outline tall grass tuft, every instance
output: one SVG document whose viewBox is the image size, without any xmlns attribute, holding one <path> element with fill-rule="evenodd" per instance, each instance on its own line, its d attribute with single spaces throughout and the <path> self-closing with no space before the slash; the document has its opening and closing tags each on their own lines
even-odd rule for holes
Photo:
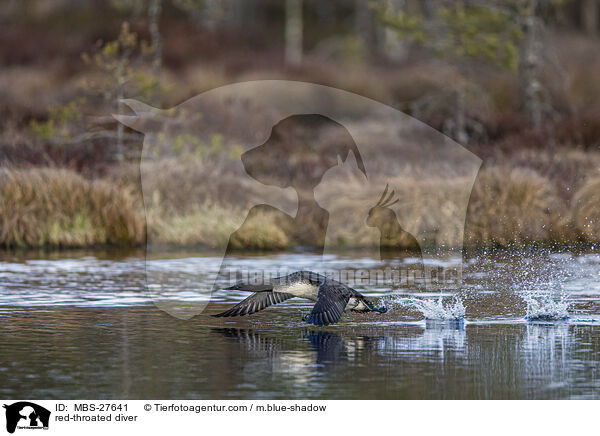
<svg viewBox="0 0 600 436">
<path fill-rule="evenodd" d="M 44 246 L 75 247 L 108 244 L 136 245 L 144 241 L 145 223 L 137 172 L 132 167 L 123 174 L 112 174 L 111 179 L 90 181 L 71 171 L 63 169 L 0 169 L 0 245 L 7 247 L 27 247 Z M 572 242 L 582 235 L 593 243 L 600 240 L 600 175 L 587 180 L 573 199 L 573 214 L 567 214 L 566 200 L 558 195 L 555 182 L 530 169 L 499 166 L 483 169 L 479 174 L 472 191 L 465 228 L 465 244 L 473 246 L 517 246 L 531 243 Z M 239 230 L 235 224 L 245 217 L 244 199 L 251 190 L 238 179 L 224 181 L 215 192 L 190 188 L 203 180 L 188 180 L 190 173 L 167 165 L 156 173 L 161 176 L 150 180 L 150 201 L 146 198 L 148 231 L 153 241 L 163 245 L 219 247 L 229 242 L 231 249 L 276 249 L 289 248 L 299 244 L 294 232 L 276 214 L 261 210 L 250 217 Z M 330 212 L 328 246 L 341 248 L 377 246 L 376 229 L 366 226 L 366 215 L 380 194 L 380 186 L 390 183 L 396 191 L 400 206 L 396 210 L 398 222 L 413 235 L 428 235 L 428 241 L 436 246 L 456 247 L 461 243 L 462 219 L 456 207 L 468 181 L 463 178 L 416 180 L 408 175 L 401 174 L 368 185 L 360 178 L 331 179 L 317 189 L 317 200 Z M 393 243 L 395 248 L 410 248 L 411 240 L 404 232 Z M 190 202 L 184 191 L 195 195 Z M 304 223 L 308 232 L 311 222 Z"/>
<path fill-rule="evenodd" d="M 494 167 L 481 170 L 472 191 L 467 218 L 465 238 L 468 245 L 489 246 L 519 246 L 531 243 L 541 243 L 562 240 L 568 237 L 564 218 L 565 214 L 565 206 L 556 193 L 551 181 L 532 170 L 522 168 Z"/>
<path fill-rule="evenodd" d="M 0 244 L 6 247 L 30 247 L 43 246 L 76 247 L 107 244 L 130 245 L 142 243 L 144 239 L 145 221 L 140 205 L 136 203 L 136 199 L 128 189 L 117 187 L 106 181 L 89 181 L 74 172 L 64 169 L 0 169 Z"/>
<path fill-rule="evenodd" d="M 600 176 L 596 176 L 589 179 L 576 193 L 573 199 L 573 221 L 576 229 L 590 242 L 600 242 Z"/>
<path fill-rule="evenodd" d="M 394 210 L 400 225 L 404 231 L 395 235 L 386 242 L 391 245 L 385 248 L 414 249 L 414 237 L 425 236 L 429 245 L 457 247 L 462 241 L 463 219 L 457 206 L 469 181 L 459 176 L 451 180 L 439 178 L 420 179 L 412 173 L 408 172 L 393 177 L 373 180 L 367 185 L 360 176 L 328 181 L 324 186 L 317 188 L 317 198 L 320 204 L 330 212 L 328 242 L 337 248 L 378 247 L 380 242 L 379 236 L 374 240 L 371 235 L 380 231 L 369 227 L 366 222 L 368 211 L 374 205 L 381 194 L 381 187 L 389 183 L 399 201 Z"/>
</svg>

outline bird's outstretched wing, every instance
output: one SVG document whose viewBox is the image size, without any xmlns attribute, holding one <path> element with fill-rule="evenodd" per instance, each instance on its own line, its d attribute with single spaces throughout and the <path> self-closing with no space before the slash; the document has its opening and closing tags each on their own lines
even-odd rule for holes
<svg viewBox="0 0 600 436">
<path fill-rule="evenodd" d="M 221 313 L 214 315 L 216 317 L 228 317 L 249 315 L 255 313 L 275 304 L 280 303 L 294 297 L 292 294 L 279 292 L 258 292 L 251 295 L 231 308 Z"/>
<path fill-rule="evenodd" d="M 311 313 L 305 319 L 306 322 L 318 326 L 326 326 L 338 322 L 342 315 L 351 295 L 343 285 L 325 281 L 319 286 L 318 299 Z"/>
</svg>

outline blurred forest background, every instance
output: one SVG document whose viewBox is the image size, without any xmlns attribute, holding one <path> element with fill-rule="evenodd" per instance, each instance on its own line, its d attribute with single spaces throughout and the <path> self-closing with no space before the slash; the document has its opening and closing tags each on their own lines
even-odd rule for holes
<svg viewBox="0 0 600 436">
<path fill-rule="evenodd" d="M 139 162 L 144 136 L 116 122 L 111 114 L 130 112 L 118 103 L 120 98 L 134 98 L 166 109 L 202 92 L 224 84 L 253 79 L 291 79 L 333 86 L 383 102 L 430 125 L 467 147 L 484 161 L 473 191 L 466 224 L 465 243 L 474 246 L 498 246 L 595 244 L 600 241 L 600 0 L 506 0 L 500 1 L 394 0 L 356 1 L 275 0 L 5 0 L 0 3 L 0 245 L 4 247 L 74 247 L 111 244 L 142 245 L 147 231 L 166 244 L 213 246 L 231 233 L 227 217 L 243 210 L 238 198 L 206 198 L 204 204 L 176 218 L 165 218 L 173 190 L 182 185 L 204 181 L 186 179 L 185 169 L 165 165 L 156 181 L 154 210 L 145 217 L 140 187 Z M 264 215 L 234 242 L 237 248 L 282 249 L 306 242 L 290 240 L 275 218 Z M 181 135 L 182 149 L 211 168 L 227 169 L 218 135 L 207 145 Z M 406 185 L 400 200 L 415 195 L 415 186 Z M 341 247 L 354 245 L 351 237 L 339 237 Z M 410 238 L 399 237 L 393 243 L 401 249 Z M 239 154 L 232 148 L 225 155 L 238 160 Z"/>
</svg>

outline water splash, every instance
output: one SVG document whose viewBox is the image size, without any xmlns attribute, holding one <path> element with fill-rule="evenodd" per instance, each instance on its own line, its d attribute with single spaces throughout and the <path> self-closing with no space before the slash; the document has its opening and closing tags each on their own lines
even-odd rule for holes
<svg viewBox="0 0 600 436">
<path fill-rule="evenodd" d="M 424 315 L 427 320 L 444 321 L 456 321 L 464 319 L 465 313 L 465 309 L 461 299 L 457 297 L 450 301 L 444 304 L 442 297 L 435 299 L 415 299 L 413 302 L 414 306 Z"/>
<path fill-rule="evenodd" d="M 560 294 L 556 297 L 550 293 L 542 293 L 530 291 L 523 294 L 523 298 L 527 304 L 527 312 L 525 318 L 529 321 L 563 321 L 569 319 L 570 317 L 568 310 L 571 303 L 566 294 Z"/>
<path fill-rule="evenodd" d="M 426 320 L 431 321 L 460 321 L 464 319 L 465 313 L 465 309 L 462 300 L 458 297 L 454 297 L 452 300 L 444 302 L 443 296 L 436 298 L 429 298 L 425 299 L 419 298 L 401 298 L 391 299 L 386 302 L 390 307 L 407 306 L 413 307 L 423 314 Z"/>
</svg>

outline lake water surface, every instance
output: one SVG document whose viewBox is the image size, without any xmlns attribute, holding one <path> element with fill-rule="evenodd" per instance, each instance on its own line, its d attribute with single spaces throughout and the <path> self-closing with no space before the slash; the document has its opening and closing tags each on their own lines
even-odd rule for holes
<svg viewBox="0 0 600 436">
<path fill-rule="evenodd" d="M 374 300 L 385 302 L 391 310 L 386 314 L 345 314 L 339 324 L 319 329 L 301 321 L 312 305 L 307 301 L 294 299 L 246 318 L 210 318 L 248 295 L 240 292 L 217 292 L 204 312 L 188 320 L 179 319 L 157 309 L 145 288 L 146 266 L 143 253 L 118 253 L 0 254 L 0 398 L 93 399 L 307 399 L 505 399 L 600 398 L 600 253 L 487 252 L 465 258 L 462 288 L 430 291 L 422 286 L 356 287 Z M 208 285 L 201 280 L 203 268 L 220 263 L 219 257 L 199 253 L 153 255 L 146 268 L 164 272 L 182 303 L 200 300 L 197 290 Z M 308 253 L 284 253 L 264 256 L 239 256 L 232 260 L 249 269 L 313 269 L 324 260 Z M 464 307 L 464 322 L 426 321 L 422 303 L 435 307 L 441 296 L 443 309 L 458 302 Z M 326 257 L 327 268 L 341 269 L 383 264 L 367 256 L 356 253 Z M 569 319 L 553 321 L 527 321 L 526 314 L 568 310 Z M 409 264 L 415 260 L 404 258 L 395 263 Z"/>
</svg>

